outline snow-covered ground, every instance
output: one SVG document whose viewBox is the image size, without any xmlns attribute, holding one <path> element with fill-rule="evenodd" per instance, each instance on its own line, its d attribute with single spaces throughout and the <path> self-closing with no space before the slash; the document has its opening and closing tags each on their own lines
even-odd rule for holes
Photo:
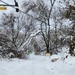
<svg viewBox="0 0 75 75">
<path fill-rule="evenodd" d="M 60 59 L 63 57 L 56 55 L 54 55 L 49 58 L 49 57 L 35 55 L 31 54 L 33 55 L 30 55 L 29 59 L 25 60 L 21 59 L 23 60 L 19 59 L 10 59 L 12 60 L 2 59 L 0 61 L 0 75 L 75 75 L 75 57 L 72 57 L 70 56 L 64 60 Z M 56 58 L 54 57 L 60 58 L 55 62 L 51 62 L 51 59 Z"/>
</svg>

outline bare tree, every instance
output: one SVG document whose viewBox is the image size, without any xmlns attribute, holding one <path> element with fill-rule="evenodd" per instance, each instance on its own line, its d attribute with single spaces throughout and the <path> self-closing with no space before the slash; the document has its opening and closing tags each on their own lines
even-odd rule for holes
<svg viewBox="0 0 75 75">
<path fill-rule="evenodd" d="M 50 6 L 48 7 L 43 0 L 37 0 L 36 2 L 32 1 L 26 2 L 23 3 L 23 7 L 26 8 L 26 13 L 30 14 L 29 13 L 30 12 L 34 13 L 29 15 L 31 15 L 34 19 L 35 20 L 37 21 L 35 22 L 39 22 L 41 33 L 42 37 L 43 35 L 43 40 L 44 40 L 47 51 L 47 53 L 52 53 L 50 52 L 51 48 L 51 42 L 50 37 L 51 39 L 50 32 L 51 27 L 50 29 L 51 25 L 51 21 L 50 23 L 51 17 L 51 13 L 54 5 L 56 1 L 57 0 L 50 0 Z"/>
<path fill-rule="evenodd" d="M 19 53 L 22 53 L 22 52 L 20 52 L 21 51 L 20 48 L 27 40 L 29 38 L 32 31 L 34 30 L 34 26 L 33 26 L 32 19 L 30 17 L 28 17 L 21 14 L 20 15 L 15 15 L 15 14 L 11 13 L 10 14 L 6 14 L 5 13 L 2 15 L 2 24 L 1 24 L 2 30 L 4 30 L 4 33 L 1 33 L 7 36 L 7 37 L 9 37 L 10 40 L 10 39 L 12 44 L 14 45 L 17 51 L 19 51 Z M 24 49 L 22 47 L 23 51 L 24 51 L 28 49 L 25 49 L 26 47 L 24 47 Z M 21 57 L 21 55 L 20 54 L 16 56 Z M 26 46 L 25 44 L 24 46 Z M 17 52 L 15 54 L 17 54 Z M 14 52 L 13 53 L 14 53 Z"/>
<path fill-rule="evenodd" d="M 75 50 L 75 6 L 74 5 L 70 5 L 70 0 L 65 2 L 69 2 L 67 4 L 67 10 L 65 12 L 65 18 L 69 19 L 72 23 L 70 24 L 73 26 L 70 26 L 71 28 L 70 34 L 72 35 L 70 35 L 71 39 L 70 37 L 69 48 L 69 52 L 71 55 L 75 55 L 74 48 Z M 73 2 L 74 4 L 75 2 L 74 0 L 72 0 Z"/>
<path fill-rule="evenodd" d="M 24 15 L 15 16 L 15 15 L 11 13 L 11 14 L 6 15 L 8 14 L 3 14 L 2 19 L 2 25 L 5 30 L 6 28 L 6 35 L 9 36 L 9 37 L 14 45 L 18 48 L 27 40 L 30 34 L 30 32 L 32 32 L 34 27 L 32 25 L 32 20 L 31 19 L 27 20 L 29 18 L 27 17 L 28 18 L 24 17 Z"/>
</svg>

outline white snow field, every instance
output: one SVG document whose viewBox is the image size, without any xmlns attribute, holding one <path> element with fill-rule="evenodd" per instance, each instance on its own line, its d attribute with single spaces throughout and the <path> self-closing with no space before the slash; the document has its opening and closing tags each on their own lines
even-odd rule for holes
<svg viewBox="0 0 75 75">
<path fill-rule="evenodd" d="M 51 56 L 50 58 L 48 57 L 35 55 L 31 54 L 33 55 L 30 55 L 29 59 L 26 60 L 22 59 L 16 59 L 18 58 L 9 60 L 7 59 L 1 59 L 0 62 L 0 75 L 75 75 L 75 57 L 72 57 L 70 56 L 64 60 L 61 59 L 61 56 L 55 55 Z M 55 62 L 51 62 L 51 59 L 56 58 L 54 57 L 60 58 Z"/>
</svg>

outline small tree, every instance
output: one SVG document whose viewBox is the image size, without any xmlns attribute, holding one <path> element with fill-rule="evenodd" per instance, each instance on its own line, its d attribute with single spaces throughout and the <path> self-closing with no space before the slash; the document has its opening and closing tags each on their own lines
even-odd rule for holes
<svg viewBox="0 0 75 75">
<path fill-rule="evenodd" d="M 34 30 L 33 24 L 32 24 L 32 19 L 30 17 L 27 17 L 28 16 L 24 17 L 24 15 L 20 14 L 20 15 L 18 15 L 17 16 L 12 13 L 7 15 L 7 14 L 4 13 L 2 17 L 2 25 L 1 25 L 2 26 L 2 30 L 4 30 L 4 33 L 1 33 L 5 35 L 11 40 L 11 43 L 13 44 L 16 49 L 16 51 L 13 52 L 13 50 L 11 52 L 13 52 L 14 54 L 17 55 L 16 57 L 19 57 L 19 58 L 24 56 L 21 55 L 24 54 L 25 51 L 26 51 L 27 48 L 25 49 L 25 47 L 24 47 L 24 50 L 23 47 L 20 49 L 20 48 L 27 40 L 30 36 L 31 33 Z M 13 47 L 10 47 L 12 49 Z M 24 46 L 26 46 L 25 44 Z M 28 20 L 28 19 L 30 19 Z M 23 49 L 23 50 L 22 49 Z"/>
<path fill-rule="evenodd" d="M 70 30 L 71 36 L 71 38 L 69 44 L 69 52 L 71 55 L 75 55 L 74 51 L 75 45 L 75 6 L 69 4 L 70 2 L 68 0 L 67 6 L 68 4 L 68 8 L 65 13 L 65 18 L 70 19 L 68 20 L 72 21 L 71 25 L 72 24 L 71 32 Z M 73 0 L 74 4 L 75 2 L 74 0 Z"/>
<path fill-rule="evenodd" d="M 50 29 L 51 25 L 51 21 L 50 23 L 51 17 L 51 13 L 54 5 L 56 1 L 57 0 L 50 0 L 50 8 L 47 6 L 43 0 L 38 0 L 35 2 L 33 1 L 29 2 L 31 1 L 27 2 L 24 2 L 23 5 L 24 9 L 26 6 L 26 13 L 30 14 L 29 13 L 30 12 L 34 13 L 29 15 L 31 15 L 34 19 L 35 21 L 36 19 L 36 23 L 39 22 L 41 33 L 42 37 L 43 35 L 43 40 L 44 40 L 47 51 L 47 53 L 52 53 L 50 52 L 51 48 L 51 38 L 50 33 L 51 27 Z"/>
</svg>

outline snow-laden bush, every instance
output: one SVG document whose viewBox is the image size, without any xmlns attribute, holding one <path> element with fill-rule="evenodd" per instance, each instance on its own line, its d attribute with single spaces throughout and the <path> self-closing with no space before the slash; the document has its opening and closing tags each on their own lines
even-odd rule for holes
<svg viewBox="0 0 75 75">
<path fill-rule="evenodd" d="M 14 46 L 14 45 L 10 39 L 6 36 L 4 34 L 0 34 L 0 56 L 3 58 L 21 58 L 22 59 L 27 58 L 27 55 L 26 50 L 18 50 L 16 46 Z"/>
</svg>

